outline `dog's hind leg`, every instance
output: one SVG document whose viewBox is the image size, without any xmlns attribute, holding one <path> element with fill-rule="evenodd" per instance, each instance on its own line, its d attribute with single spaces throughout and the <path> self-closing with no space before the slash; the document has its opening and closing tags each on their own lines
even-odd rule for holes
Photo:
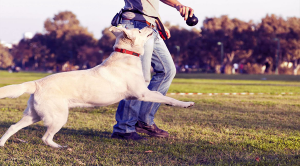
<svg viewBox="0 0 300 166">
<path fill-rule="evenodd" d="M 162 95 L 161 93 L 157 91 L 152 91 L 148 90 L 143 93 L 142 93 L 138 99 L 139 100 L 143 101 L 152 102 L 162 103 L 173 106 L 177 106 L 181 107 L 186 108 L 190 107 L 194 105 L 194 102 L 185 102 L 177 100 L 173 98 Z"/>
<path fill-rule="evenodd" d="M 46 132 L 42 138 L 43 142 L 48 145 L 55 148 L 62 148 L 67 146 L 62 146 L 54 142 L 53 139 L 54 135 L 66 124 L 68 117 L 68 107 L 66 106 L 58 105 L 57 104 L 55 108 L 58 109 L 57 111 L 49 116 L 48 114 L 47 117 L 43 120 L 46 120 L 45 123 L 47 127 L 47 131 Z"/>
<path fill-rule="evenodd" d="M 23 117 L 20 121 L 15 124 L 10 126 L 10 127 L 2 137 L 0 140 L 0 146 L 4 146 L 5 142 L 14 134 L 21 129 L 28 126 L 41 120 L 39 116 L 37 114 L 33 107 L 33 96 L 32 94 L 28 102 L 27 108 L 25 109 Z"/>
</svg>

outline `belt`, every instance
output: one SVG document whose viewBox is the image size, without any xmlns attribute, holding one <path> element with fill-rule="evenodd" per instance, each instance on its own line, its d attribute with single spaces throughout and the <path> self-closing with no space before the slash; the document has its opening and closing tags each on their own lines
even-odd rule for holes
<svg viewBox="0 0 300 166">
<path fill-rule="evenodd" d="M 150 27 L 153 28 L 155 28 L 155 26 L 149 22 L 145 20 L 135 20 L 133 21 L 137 21 L 145 23 Z M 131 20 L 133 19 L 122 18 L 122 20 Z"/>
</svg>

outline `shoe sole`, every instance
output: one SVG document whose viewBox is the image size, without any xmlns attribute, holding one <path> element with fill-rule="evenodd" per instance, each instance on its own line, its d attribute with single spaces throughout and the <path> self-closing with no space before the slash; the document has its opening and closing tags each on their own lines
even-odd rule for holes
<svg viewBox="0 0 300 166">
<path fill-rule="evenodd" d="M 156 137 L 165 138 L 169 137 L 169 133 L 168 135 L 157 134 L 154 134 L 144 129 L 140 128 L 137 128 L 136 126 L 136 132 L 147 134 L 152 137 Z"/>
</svg>

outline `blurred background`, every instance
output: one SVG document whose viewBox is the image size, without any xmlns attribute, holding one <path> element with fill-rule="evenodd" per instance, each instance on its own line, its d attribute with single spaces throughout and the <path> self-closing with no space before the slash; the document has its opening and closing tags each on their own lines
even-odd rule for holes
<svg viewBox="0 0 300 166">
<path fill-rule="evenodd" d="M 180 0 L 181 3 L 194 9 L 200 23 L 193 27 L 187 26 L 177 10 L 162 3 L 160 5 L 160 13 L 163 21 L 170 30 L 172 36 L 166 43 L 173 57 L 178 72 L 191 73 L 255 74 L 283 74 L 298 75 L 300 67 L 300 0 L 254 0 L 250 1 L 232 0 Z M 12 72 L 22 71 L 57 72 L 91 68 L 99 64 L 110 55 L 115 39 L 114 35 L 108 31 L 112 17 L 124 6 L 124 0 L 111 0 L 107 1 L 87 0 L 83 1 L 73 0 L 0 0 L 0 69 Z"/>
</svg>

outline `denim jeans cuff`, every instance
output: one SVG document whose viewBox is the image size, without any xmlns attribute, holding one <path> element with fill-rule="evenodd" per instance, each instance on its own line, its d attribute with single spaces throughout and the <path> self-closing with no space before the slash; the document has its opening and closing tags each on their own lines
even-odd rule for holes
<svg viewBox="0 0 300 166">
<path fill-rule="evenodd" d="M 128 129 L 124 130 L 113 129 L 113 132 L 125 133 L 129 133 L 136 132 L 135 128 L 134 130 L 132 130 Z"/>
</svg>

